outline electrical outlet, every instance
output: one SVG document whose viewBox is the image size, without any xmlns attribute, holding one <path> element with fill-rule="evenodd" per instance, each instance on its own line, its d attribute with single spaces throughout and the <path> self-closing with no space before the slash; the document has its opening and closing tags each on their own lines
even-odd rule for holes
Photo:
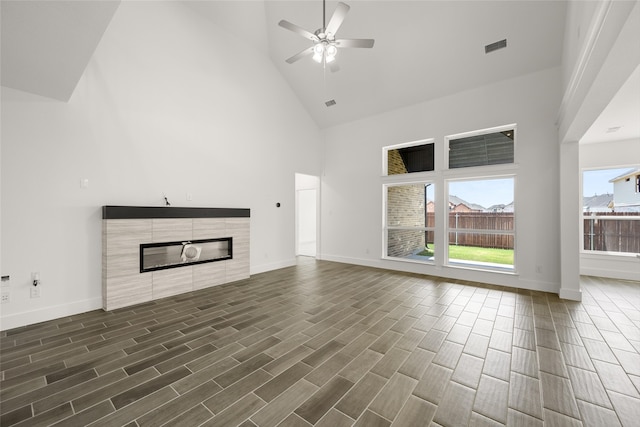
<svg viewBox="0 0 640 427">
<path fill-rule="evenodd" d="M 41 287 L 39 286 L 32 286 L 30 290 L 30 297 L 33 298 L 39 298 L 41 295 Z"/>
<path fill-rule="evenodd" d="M 3 304 L 11 302 L 10 301 L 10 293 L 5 291 L 1 293 L 0 302 L 1 303 Z"/>
</svg>

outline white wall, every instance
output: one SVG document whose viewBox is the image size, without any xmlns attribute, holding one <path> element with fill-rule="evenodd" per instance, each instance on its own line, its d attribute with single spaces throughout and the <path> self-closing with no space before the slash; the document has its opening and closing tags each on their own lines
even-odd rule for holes
<svg viewBox="0 0 640 427">
<path fill-rule="evenodd" d="M 322 178 L 322 258 L 355 263 L 526 288 L 558 292 L 560 282 L 558 203 L 558 139 L 555 121 L 560 101 L 561 75 L 559 68 L 554 68 L 383 114 L 326 130 L 325 166 Z M 382 146 L 435 137 L 437 162 L 444 163 L 443 143 L 446 135 L 517 123 L 516 169 L 516 218 L 518 275 L 474 271 L 382 260 Z"/>
<path fill-rule="evenodd" d="M 234 207 L 251 209 L 251 273 L 294 264 L 295 172 L 319 175 L 321 134 L 266 55 L 256 50 L 178 3 L 148 2 L 122 2 L 68 104 L 2 87 L 2 206 L 2 275 L 11 274 L 11 303 L 2 305 L 2 330 L 101 307 L 101 205 L 161 205 L 164 192 L 174 206 Z M 42 298 L 29 299 L 29 281 L 33 271 L 39 271 L 42 282 Z M 89 188 L 80 189 L 80 178 L 89 178 Z"/>
<path fill-rule="evenodd" d="M 586 169 L 602 168 L 635 167 L 640 157 L 640 139 L 628 140 L 602 143 L 584 144 L 580 145 L 579 162 L 581 172 Z M 640 259 L 635 254 L 611 255 L 580 252 L 580 274 L 617 278 L 629 280 L 638 280 L 640 276 Z"/>
</svg>

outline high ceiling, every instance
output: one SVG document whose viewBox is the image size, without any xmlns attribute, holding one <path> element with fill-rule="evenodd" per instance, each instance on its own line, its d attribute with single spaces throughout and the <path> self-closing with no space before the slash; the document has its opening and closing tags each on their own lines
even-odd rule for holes
<svg viewBox="0 0 640 427">
<path fill-rule="evenodd" d="M 340 49 L 336 61 L 341 69 L 333 74 L 308 57 L 293 64 L 285 64 L 285 59 L 311 45 L 308 40 L 277 25 L 282 18 L 313 32 L 322 26 L 322 0 L 275 1 L 267 0 L 243 1 L 212 1 L 181 1 L 184 5 L 243 40 L 261 54 L 269 56 L 320 128 L 325 128 L 555 66 L 561 65 L 566 9 L 565 1 L 488 1 L 482 0 L 460 1 L 378 1 L 344 0 L 351 8 L 338 32 L 338 38 L 375 38 L 373 49 Z M 119 1 L 84 2 L 80 1 L 18 1 L 2 0 L 2 84 L 11 87 L 66 101 L 90 58 Z M 36 64 L 50 75 L 60 74 L 59 82 L 36 80 L 41 87 L 22 82 L 17 86 L 10 78 L 25 79 L 27 64 Z M 67 47 L 56 59 L 56 64 L 76 64 L 68 69 L 54 70 L 55 64 L 43 64 L 42 60 L 51 57 L 51 46 Z M 507 38 L 507 48 L 485 55 L 484 46 Z M 329 0 L 326 4 L 328 21 L 338 3 Z M 336 105 L 327 108 L 325 101 L 336 100 Z M 30 24 L 35 30 L 26 31 Z"/>
</svg>

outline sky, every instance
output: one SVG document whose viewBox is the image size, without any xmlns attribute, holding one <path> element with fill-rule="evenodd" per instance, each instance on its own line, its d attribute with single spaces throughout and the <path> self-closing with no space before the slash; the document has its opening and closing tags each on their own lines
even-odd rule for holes
<svg viewBox="0 0 640 427">
<path fill-rule="evenodd" d="M 465 181 L 453 181 L 449 182 L 449 194 L 454 195 L 470 203 L 475 203 L 487 208 L 493 205 L 502 204 L 507 205 L 514 201 L 514 181 L 511 177 L 507 179 L 498 179 Z"/>
<path fill-rule="evenodd" d="M 616 168 L 618 169 L 613 169 L 591 170 L 583 172 L 583 197 L 587 197 L 604 194 L 613 194 L 613 183 L 607 182 L 611 179 L 633 169 L 634 168 Z"/>
</svg>

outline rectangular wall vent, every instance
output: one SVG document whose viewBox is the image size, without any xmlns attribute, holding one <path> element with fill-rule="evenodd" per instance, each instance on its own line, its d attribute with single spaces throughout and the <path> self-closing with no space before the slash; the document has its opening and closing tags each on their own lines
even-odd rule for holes
<svg viewBox="0 0 640 427">
<path fill-rule="evenodd" d="M 325 105 L 328 107 L 332 107 L 330 106 L 336 105 L 336 101 L 333 99 L 330 100 L 325 102 Z"/>
<path fill-rule="evenodd" d="M 505 39 L 498 41 L 485 46 L 485 54 L 504 48 L 507 46 L 507 41 L 508 40 Z"/>
</svg>

